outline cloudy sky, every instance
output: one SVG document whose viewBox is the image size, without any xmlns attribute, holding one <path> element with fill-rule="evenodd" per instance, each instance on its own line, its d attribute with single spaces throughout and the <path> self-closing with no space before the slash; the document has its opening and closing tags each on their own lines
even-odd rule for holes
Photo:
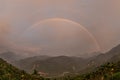
<svg viewBox="0 0 120 80">
<path fill-rule="evenodd" d="M 83 53 L 86 55 L 85 53 L 89 53 L 98 51 L 105 52 L 112 48 L 120 43 L 120 21 L 120 1 L 118 0 L 0 0 L 0 50 L 9 50 L 19 52 L 35 54 L 39 54 L 60 55 L 83 55 Z M 32 26 L 32 29 L 28 29 L 31 28 Z"/>
</svg>

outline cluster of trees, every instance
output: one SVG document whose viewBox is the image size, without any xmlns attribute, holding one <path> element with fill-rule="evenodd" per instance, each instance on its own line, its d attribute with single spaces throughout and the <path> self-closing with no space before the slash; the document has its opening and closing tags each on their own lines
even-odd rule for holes
<svg viewBox="0 0 120 80">
<path fill-rule="evenodd" d="M 116 63 L 107 63 L 103 65 L 102 65 L 99 67 L 95 69 L 95 71 L 89 73 L 74 77 L 73 80 L 120 80 L 120 61 Z"/>
<path fill-rule="evenodd" d="M 18 69 L 10 64 L 9 64 L 5 61 L 1 59 L 0 60 L 0 80 L 42 80 L 43 78 L 39 76 L 35 76 L 34 74 L 32 75 L 26 73 L 25 71 L 21 70 Z"/>
<path fill-rule="evenodd" d="M 69 75 L 67 76 L 62 77 L 54 79 L 55 80 L 120 80 L 120 61 L 116 63 L 107 63 L 103 65 L 102 65 L 94 70 L 93 72 L 88 73 L 80 75 L 74 76 L 73 77 Z"/>
<path fill-rule="evenodd" d="M 80 75 L 72 75 L 72 74 L 60 77 L 54 78 L 44 78 L 40 76 L 36 70 L 34 70 L 32 74 L 29 74 L 22 70 L 20 70 L 10 64 L 9 64 L 5 61 L 1 59 L 0 60 L 0 80 L 120 80 L 120 61 L 116 63 L 107 63 L 97 68 L 92 72 Z"/>
</svg>

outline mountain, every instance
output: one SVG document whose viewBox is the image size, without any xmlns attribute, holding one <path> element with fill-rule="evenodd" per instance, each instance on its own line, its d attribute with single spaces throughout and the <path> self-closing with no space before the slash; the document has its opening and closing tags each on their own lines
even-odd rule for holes
<svg viewBox="0 0 120 80">
<path fill-rule="evenodd" d="M 65 76 L 65 74 L 61 76 L 48 78 L 44 78 L 39 76 L 40 75 L 36 73 L 38 72 L 33 72 L 35 73 L 31 75 L 22 70 L 20 70 L 8 63 L 2 59 L 0 57 L 0 80 L 120 80 L 120 61 L 113 63 L 107 63 L 100 66 L 96 68 L 94 68 L 94 70 L 88 73 L 84 74 L 77 74 L 77 75 L 73 73 L 68 73 L 66 72 L 67 73 Z M 53 59 L 53 62 L 55 62 L 54 60 L 56 60 L 56 58 L 57 58 L 58 61 L 68 62 L 68 60 L 71 60 L 71 58 L 75 59 L 73 58 L 75 57 L 71 57 L 72 58 L 68 57 L 64 56 L 60 56 L 58 57 L 56 57 Z M 75 60 L 78 61 L 79 61 L 80 58 L 76 58 Z M 48 63 L 47 65 L 49 66 Z M 68 64 L 67 65 L 69 68 Z M 65 63 L 64 65 L 66 65 Z M 65 66 L 64 68 L 66 68 Z M 64 60 L 66 61 L 63 61 Z"/>
<path fill-rule="evenodd" d="M 25 63 L 29 63 L 34 62 L 40 60 L 44 60 L 50 58 L 50 56 L 42 55 L 41 56 L 37 56 L 29 57 L 24 59 L 18 60 L 18 62 L 23 63 L 24 62 Z"/>
<path fill-rule="evenodd" d="M 13 64 L 17 67 L 21 69 L 23 69 L 29 72 L 30 72 L 31 68 L 30 70 L 28 70 L 32 63 L 40 60 L 44 60 L 49 58 L 51 56 L 42 55 L 40 56 L 36 56 L 30 57 L 23 59 L 14 61 Z M 26 67 L 26 68 L 24 67 L 25 65 Z M 28 66 L 29 67 L 27 67 L 27 66 Z"/>
<path fill-rule="evenodd" d="M 119 61 L 120 59 L 120 45 L 117 46 L 113 48 L 109 51 L 105 53 L 103 53 L 97 56 L 92 57 L 89 61 L 89 64 L 97 66 L 99 66 L 107 62 L 112 62 Z"/>
<path fill-rule="evenodd" d="M 60 75 L 66 73 L 86 73 L 90 71 L 94 70 L 94 68 L 99 66 L 108 62 L 114 62 L 120 60 L 120 45 L 119 45 L 115 47 L 109 51 L 105 53 L 102 53 L 98 55 L 92 56 L 94 57 L 86 58 L 77 57 L 67 56 L 58 56 L 54 57 L 44 56 L 37 56 L 24 59 L 20 60 L 14 63 L 18 65 L 16 66 L 19 67 L 19 68 L 24 70 L 28 72 L 31 72 L 35 69 L 39 71 L 39 72 L 43 72 L 48 74 L 49 75 L 53 74 L 52 75 L 52 76 L 56 75 Z"/>
<path fill-rule="evenodd" d="M 84 65 L 86 64 L 85 60 L 79 57 L 74 57 L 62 56 L 58 56 L 56 57 L 44 57 L 44 60 L 42 56 L 42 58 L 38 57 L 35 59 L 35 57 L 26 59 L 19 61 L 18 65 L 17 66 L 22 69 L 27 70 L 25 71 L 30 72 L 34 70 L 35 69 L 40 72 L 43 72 L 48 74 L 49 75 L 53 74 L 52 75 L 52 76 L 63 74 L 65 72 L 74 72 L 74 73 L 83 68 L 85 67 L 80 65 Z"/>
<path fill-rule="evenodd" d="M 19 60 L 23 58 L 24 57 L 20 55 L 9 51 L 1 53 L 0 54 L 0 58 L 1 58 L 11 63 L 15 61 Z"/>
<path fill-rule="evenodd" d="M 120 44 L 118 45 L 110 50 L 110 51 L 107 52 L 107 54 L 112 55 L 120 54 Z"/>
<path fill-rule="evenodd" d="M 110 51 L 109 54 L 112 55 L 111 59 L 108 61 L 112 62 L 116 62 L 120 60 L 120 45 L 117 46 Z"/>
<path fill-rule="evenodd" d="M 17 68 L 8 63 L 2 59 L 0 57 L 0 80 L 41 80 L 42 77 L 40 77 L 38 78 L 32 75 L 26 73 L 25 71 L 17 69 Z"/>
<path fill-rule="evenodd" d="M 75 73 L 78 71 L 80 71 L 78 70 L 82 68 L 81 64 L 82 65 L 84 65 L 85 62 L 83 63 L 84 60 L 81 58 L 75 57 L 61 56 L 57 56 L 59 57 L 54 57 L 47 59 L 43 61 L 37 61 L 32 64 L 36 65 L 36 69 L 43 72 L 50 74 L 57 75 L 55 74 L 59 75 L 67 72 L 68 73 L 72 73 L 70 72 Z"/>
<path fill-rule="evenodd" d="M 72 78 L 69 78 L 69 80 L 120 80 L 120 61 L 113 63 L 107 63 L 100 66 L 96 68 L 94 68 L 94 70 L 88 73 L 76 76 Z"/>
</svg>

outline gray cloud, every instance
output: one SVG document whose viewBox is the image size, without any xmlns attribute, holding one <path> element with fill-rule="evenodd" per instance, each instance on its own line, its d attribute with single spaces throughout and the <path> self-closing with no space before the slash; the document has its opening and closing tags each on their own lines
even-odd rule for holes
<svg viewBox="0 0 120 80">
<path fill-rule="evenodd" d="M 4 50 L 8 48 L 7 45 L 8 47 L 9 39 L 8 41 L 8 36 L 10 32 L 10 27 L 9 23 L 6 23 L 8 22 L 4 20 L 0 20 L 0 50 Z"/>
<path fill-rule="evenodd" d="M 83 29 L 81 28 L 83 27 L 73 22 L 72 24 L 71 21 L 67 20 L 69 21 L 64 21 L 61 19 L 49 19 L 51 20 L 44 21 L 40 24 L 36 26 L 33 26 L 33 28 L 24 33 L 21 37 L 23 38 L 21 39 L 25 41 L 19 44 L 28 45 L 30 46 L 28 47 L 32 46 L 30 47 L 36 46 L 42 50 L 46 50 L 50 52 L 46 53 L 48 54 L 55 55 L 61 54 L 62 55 L 77 55 L 83 53 L 95 52 L 99 50 L 98 47 L 98 46 L 93 38 L 93 37 L 89 36 L 91 35 Z M 53 54 L 51 51 L 57 51 L 55 50 L 59 51 L 55 54 L 55 53 Z"/>
<path fill-rule="evenodd" d="M 37 22 L 45 19 L 52 18 L 62 18 L 69 19 L 76 22 L 81 24 L 93 34 L 97 40 L 102 50 L 101 49 L 102 52 L 106 51 L 110 49 L 116 45 L 120 43 L 120 36 L 119 38 L 120 31 L 119 33 L 120 27 L 119 28 L 120 22 L 119 24 L 120 16 L 120 9 L 119 11 L 120 5 L 120 1 L 118 0 L 74 0 L 0 0 L 0 18 L 4 20 L 1 20 L 0 22 L 2 23 L 0 26 L 4 26 L 5 27 L 0 27 L 0 44 L 2 45 L 6 45 L 6 42 L 10 47 L 11 45 L 14 47 L 10 48 L 12 47 L 8 48 L 17 51 L 32 52 L 39 51 L 38 48 L 39 47 L 31 46 L 31 47 L 18 44 L 25 41 L 23 38 L 23 40 L 18 37 L 22 34 L 22 33 L 26 31 L 27 27 L 28 28 Z M 32 35 L 32 34 L 28 32 L 28 33 Z M 10 23 L 10 25 L 7 24 Z M 32 49 L 33 47 L 33 51 Z"/>
</svg>

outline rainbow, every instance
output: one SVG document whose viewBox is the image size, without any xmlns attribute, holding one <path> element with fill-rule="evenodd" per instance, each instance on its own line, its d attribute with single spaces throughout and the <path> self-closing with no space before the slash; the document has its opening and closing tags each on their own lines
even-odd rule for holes
<svg viewBox="0 0 120 80">
<path fill-rule="evenodd" d="M 53 21 L 61 21 L 68 22 L 74 24 L 78 26 L 89 35 L 94 42 L 96 46 L 98 51 L 100 51 L 101 50 L 99 45 L 96 39 L 93 35 L 92 33 L 91 33 L 84 27 L 80 24 L 74 21 L 68 19 L 62 18 L 52 18 L 43 20 L 37 22 L 27 29 L 27 31 L 31 30 L 41 24 L 46 22 Z"/>
</svg>

